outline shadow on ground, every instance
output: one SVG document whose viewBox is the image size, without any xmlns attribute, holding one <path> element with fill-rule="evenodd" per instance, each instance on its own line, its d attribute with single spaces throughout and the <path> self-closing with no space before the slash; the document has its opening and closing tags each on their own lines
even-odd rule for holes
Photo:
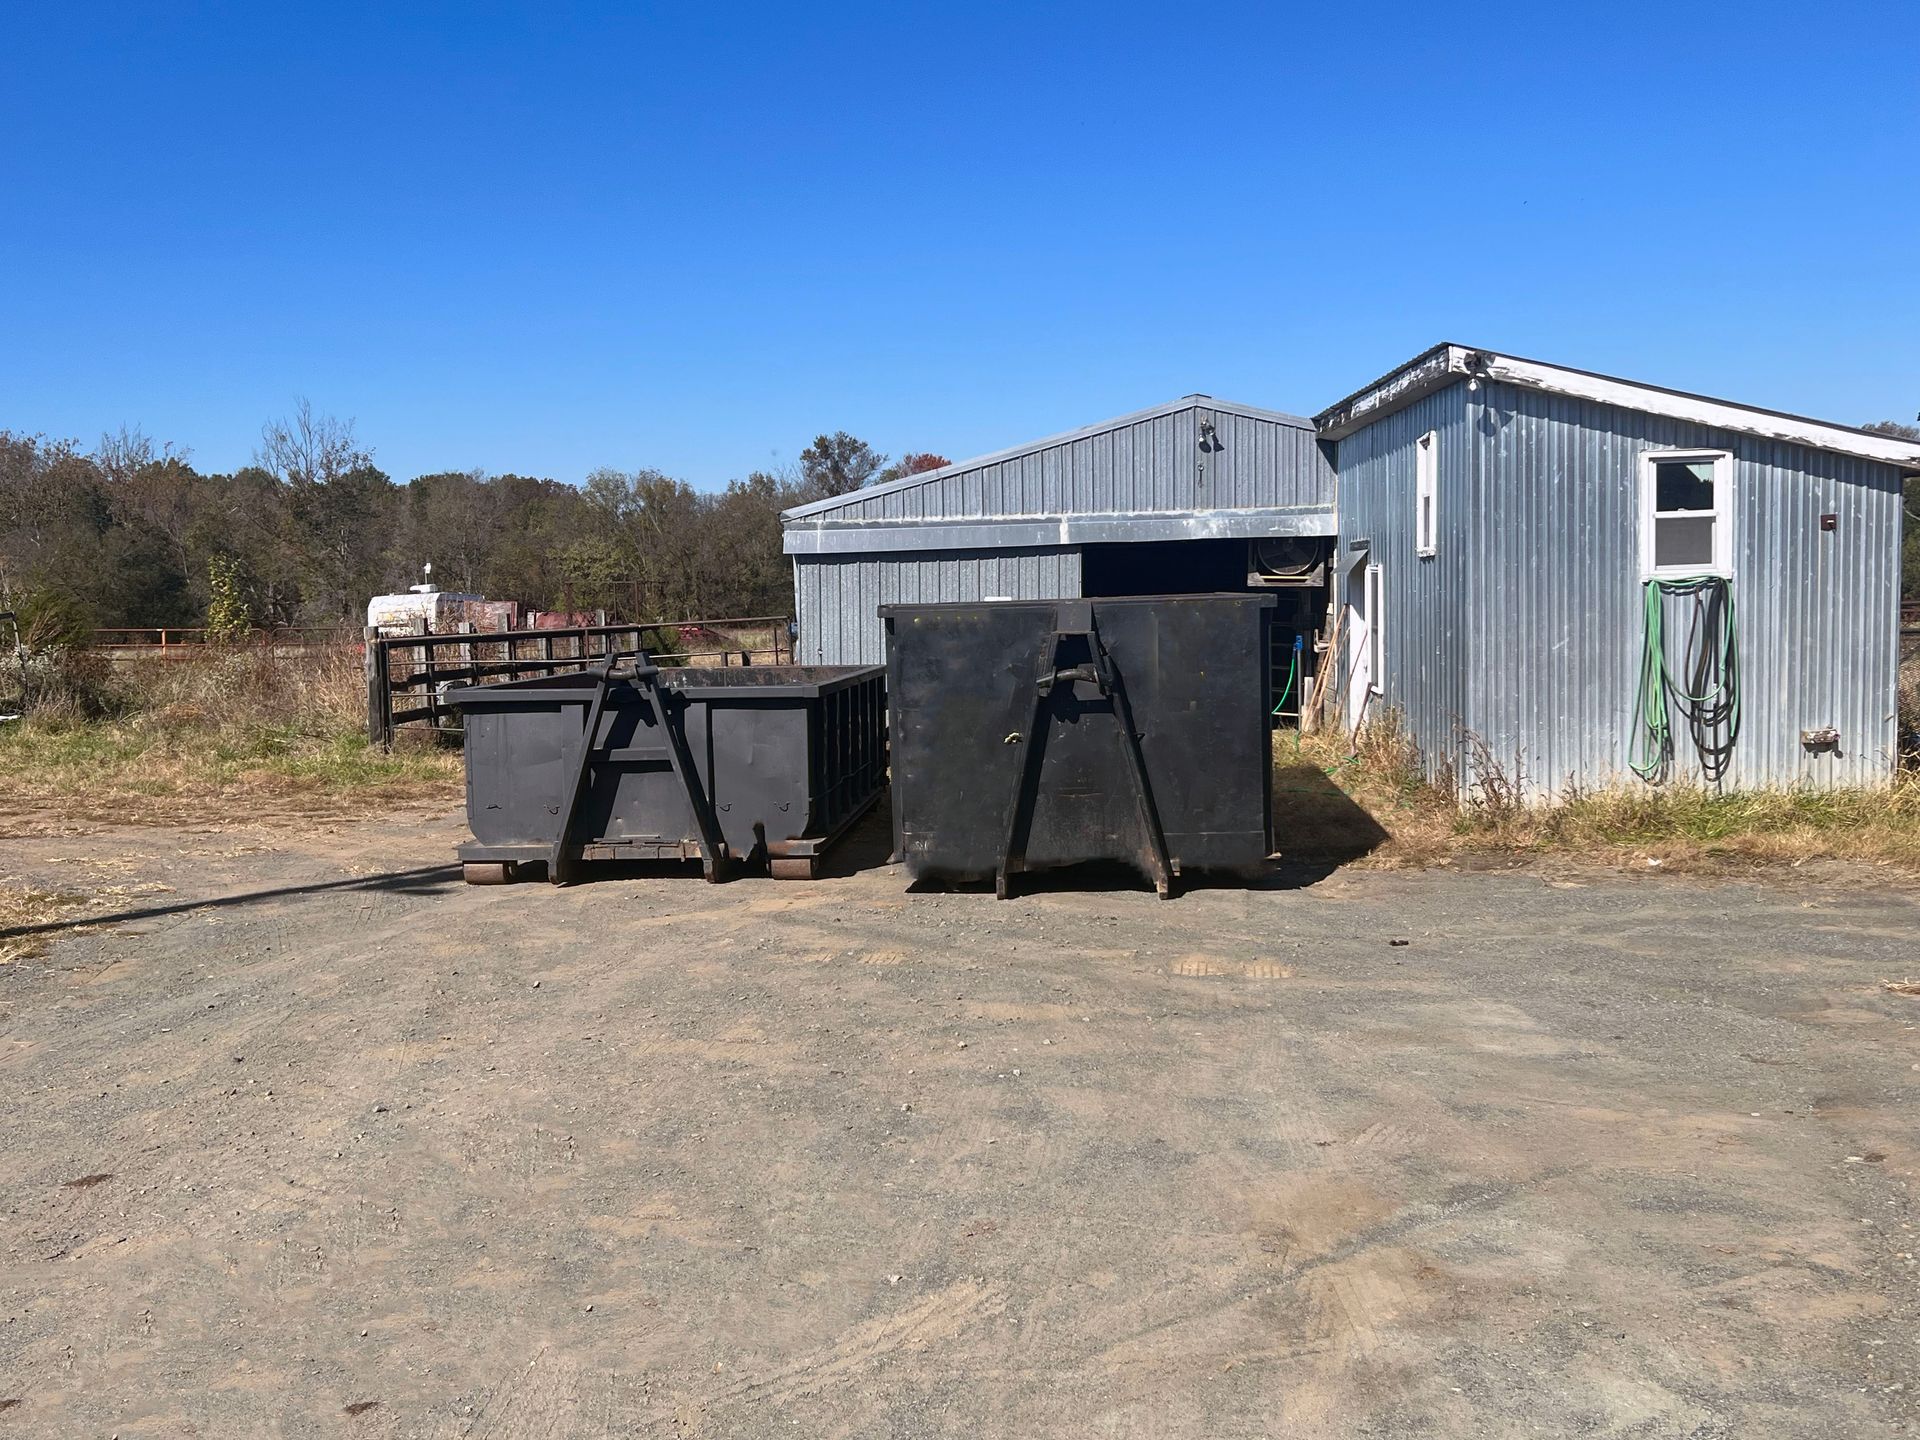
<svg viewBox="0 0 1920 1440">
<path fill-rule="evenodd" d="M 1229 889 L 1280 891 L 1307 888 L 1325 879 L 1343 866 L 1372 853 L 1391 837 L 1372 814 L 1356 803 L 1316 765 L 1297 765 L 1275 771 L 1272 817 L 1276 855 L 1257 874 L 1187 871 L 1177 880 L 1174 895 L 1187 891 Z M 1070 891 L 1139 891 L 1148 884 L 1138 868 L 1106 861 L 1021 872 L 1015 882 L 1017 895 Z M 950 890 L 961 893 L 992 892 L 991 882 L 951 884 L 918 880 L 908 887 L 912 893 Z M 882 834 L 882 855 L 891 836 Z"/>
<path fill-rule="evenodd" d="M 302 885 L 291 885 L 101 914 L 95 913 L 37 924 L 0 929 L 0 940 L 122 923 L 194 911 L 232 908 L 264 901 L 339 891 L 387 891 L 412 895 L 431 894 L 460 879 L 461 866 L 448 864 Z"/>
<path fill-rule="evenodd" d="M 1175 891 L 1217 889 L 1291 890 L 1315 885 L 1343 866 L 1372 852 L 1390 838 L 1386 830 L 1315 765 L 1296 765 L 1275 771 L 1272 827 L 1278 855 L 1254 875 L 1191 871 L 1181 876 Z M 843 878 L 887 866 L 892 860 L 893 840 L 889 792 L 883 792 L 875 804 L 822 859 L 819 878 Z M 1100 862 L 1022 872 L 1016 882 L 1019 895 L 1066 891 L 1118 892 L 1142 890 L 1146 883 L 1140 871 L 1123 863 Z M 697 861 L 597 861 L 577 866 L 571 884 L 701 876 Z M 957 893 L 992 892 L 992 882 L 950 884 L 916 881 L 906 886 L 910 893 L 949 890 Z M 545 867 L 536 862 L 521 866 L 521 883 L 545 880 Z M 754 866 L 738 873 L 744 876 L 764 875 L 764 870 Z"/>
<path fill-rule="evenodd" d="M 1320 767 L 1308 763 L 1277 768 L 1274 776 L 1272 810 L 1275 845 L 1287 864 L 1325 866 L 1328 871 L 1372 853 L 1391 837 L 1374 816 L 1348 796 Z"/>
</svg>

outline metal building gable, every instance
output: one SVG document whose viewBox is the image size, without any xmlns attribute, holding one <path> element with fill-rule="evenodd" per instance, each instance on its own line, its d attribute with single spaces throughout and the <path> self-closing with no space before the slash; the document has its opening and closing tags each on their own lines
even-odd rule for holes
<svg viewBox="0 0 1920 1440">
<path fill-rule="evenodd" d="M 1196 393 L 1159 405 L 924 472 L 783 511 L 783 520 L 824 517 L 835 511 L 857 507 L 862 501 L 947 482 L 958 476 L 1159 419 L 1202 409 L 1293 427 L 1311 434 L 1316 430 L 1313 421 L 1304 417 L 1247 406 Z"/>
<path fill-rule="evenodd" d="M 785 512 L 785 549 L 793 555 L 1042 546 L 1127 541 L 1332 533 L 1333 473 L 1310 420 L 1191 394 L 1173 402 Z"/>
</svg>

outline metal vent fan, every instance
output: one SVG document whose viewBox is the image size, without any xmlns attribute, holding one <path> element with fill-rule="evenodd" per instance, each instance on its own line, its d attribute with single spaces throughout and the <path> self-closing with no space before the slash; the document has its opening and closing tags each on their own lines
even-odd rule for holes
<svg viewBox="0 0 1920 1440">
<path fill-rule="evenodd" d="M 1321 537 L 1280 536 L 1249 540 L 1249 586 L 1310 586 L 1326 584 L 1326 541 Z"/>
</svg>

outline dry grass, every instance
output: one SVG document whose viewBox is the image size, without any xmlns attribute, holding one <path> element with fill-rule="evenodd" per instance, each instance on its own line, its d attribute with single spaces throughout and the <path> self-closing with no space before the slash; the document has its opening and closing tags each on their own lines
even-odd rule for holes
<svg viewBox="0 0 1920 1440">
<path fill-rule="evenodd" d="M 1883 988 L 1892 993 L 1909 996 L 1920 996 L 1920 980 L 1907 979 L 1899 981 L 1883 981 Z"/>
<path fill-rule="evenodd" d="M 84 905 L 84 896 L 29 888 L 15 882 L 0 882 L 0 966 L 43 954 L 51 935 L 6 935 L 7 931 L 57 922 L 71 911 Z"/>
<path fill-rule="evenodd" d="M 1678 870 L 1705 870 L 1799 864 L 1812 860 L 1857 861 L 1920 875 L 1920 775 L 1908 774 L 1879 790 L 1781 790 L 1717 794 L 1694 786 L 1623 787 L 1566 796 L 1555 805 L 1520 805 L 1500 779 L 1476 781 L 1465 798 L 1425 780 L 1411 747 L 1388 725 L 1376 725 L 1352 743 L 1339 731 L 1275 736 L 1275 833 L 1306 851 L 1378 865 L 1426 865 L 1475 858 L 1566 856 L 1594 862 Z"/>
<path fill-rule="evenodd" d="M 1897 671 L 1896 700 L 1897 727 L 1903 754 L 1910 764 L 1920 763 L 1920 643 L 1916 643 L 1912 651 L 1903 658 Z"/>
<path fill-rule="evenodd" d="M 290 727 L 312 734 L 338 734 L 365 728 L 366 692 L 362 661 L 354 645 L 312 646 L 298 653 L 277 653 L 252 647 L 213 651 L 184 660 L 136 661 L 118 667 L 120 708 L 162 725 L 231 731 Z"/>
<path fill-rule="evenodd" d="M 10 804 L 87 822 L 164 823 L 189 816 L 232 815 L 264 803 L 277 812 L 356 811 L 407 803 L 454 803 L 459 795 L 460 755 L 425 732 L 387 754 L 368 744 L 364 735 L 364 687 L 359 659 L 349 646 L 290 657 L 249 650 L 129 667 L 115 677 L 108 718 L 91 720 L 57 712 L 0 728 L 0 792 Z"/>
</svg>

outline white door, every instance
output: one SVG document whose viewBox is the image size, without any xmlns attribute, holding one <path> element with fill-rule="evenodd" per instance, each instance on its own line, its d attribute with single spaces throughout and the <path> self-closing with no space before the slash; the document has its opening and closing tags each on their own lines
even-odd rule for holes
<svg viewBox="0 0 1920 1440">
<path fill-rule="evenodd" d="M 1363 564 L 1354 567 L 1348 574 L 1345 590 L 1347 605 L 1345 622 L 1348 675 L 1345 711 L 1349 728 L 1356 731 L 1365 723 L 1370 702 L 1383 679 L 1384 579 L 1379 565 Z"/>
<path fill-rule="evenodd" d="M 1373 681 L 1371 631 L 1363 566 L 1356 566 L 1349 574 L 1345 588 L 1346 602 L 1345 618 L 1347 681 L 1344 711 L 1349 729 L 1357 729 L 1363 720 Z"/>
</svg>

